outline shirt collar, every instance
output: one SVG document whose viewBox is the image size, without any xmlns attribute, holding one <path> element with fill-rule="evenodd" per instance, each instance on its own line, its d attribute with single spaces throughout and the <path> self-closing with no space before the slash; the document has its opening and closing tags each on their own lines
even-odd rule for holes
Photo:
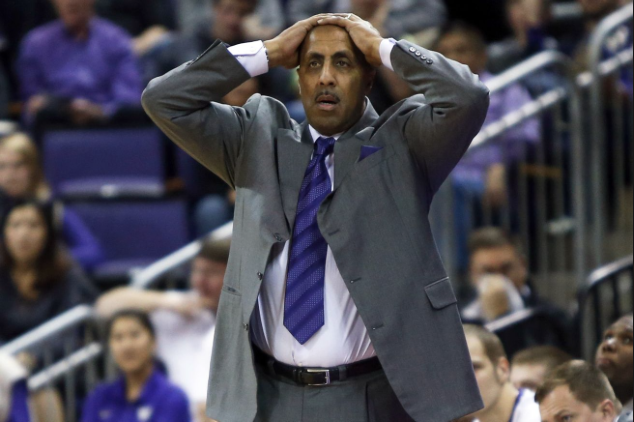
<svg viewBox="0 0 634 422">
<path fill-rule="evenodd" d="M 154 396 L 155 397 L 158 390 L 165 382 L 165 378 L 161 372 L 155 367 L 143 388 L 141 395 L 139 397 L 134 403 L 149 404 Z M 118 393 L 123 401 L 127 401 L 125 376 L 122 376 L 118 382 Z"/>
<path fill-rule="evenodd" d="M 311 126 L 309 124 L 309 129 L 313 142 L 316 142 L 318 138 L 322 137 L 327 138 L 329 138 L 327 137 L 322 135 L 318 132 Z M 338 140 L 343 134 L 344 133 L 340 133 L 329 137 L 333 139 Z"/>
</svg>

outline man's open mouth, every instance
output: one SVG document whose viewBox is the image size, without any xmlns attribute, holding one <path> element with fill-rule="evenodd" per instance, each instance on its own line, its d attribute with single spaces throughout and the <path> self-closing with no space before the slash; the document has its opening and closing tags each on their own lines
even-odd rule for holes
<svg viewBox="0 0 634 422">
<path fill-rule="evenodd" d="M 327 94 L 325 95 L 321 95 L 317 97 L 316 102 L 319 108 L 326 110 L 329 110 L 334 108 L 339 102 L 339 100 L 336 96 Z"/>
</svg>

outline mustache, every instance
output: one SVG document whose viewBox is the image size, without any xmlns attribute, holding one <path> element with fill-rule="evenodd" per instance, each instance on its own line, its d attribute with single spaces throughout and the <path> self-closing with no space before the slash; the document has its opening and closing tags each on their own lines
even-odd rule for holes
<svg viewBox="0 0 634 422">
<path fill-rule="evenodd" d="M 315 101 L 318 102 L 321 97 L 332 97 L 337 103 L 341 101 L 338 95 L 329 90 L 324 90 L 319 92 L 318 92 L 316 96 L 315 97 Z"/>
</svg>

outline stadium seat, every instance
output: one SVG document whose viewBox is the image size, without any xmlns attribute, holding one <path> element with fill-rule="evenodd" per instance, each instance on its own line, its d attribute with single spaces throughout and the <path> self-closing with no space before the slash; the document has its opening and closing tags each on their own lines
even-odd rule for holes
<svg viewBox="0 0 634 422">
<path fill-rule="evenodd" d="M 99 280 L 119 279 L 128 277 L 132 270 L 144 267 L 182 247 L 190 240 L 187 216 L 187 204 L 181 200 L 159 201 L 149 200 L 147 201 L 98 201 L 75 203 L 69 207 L 77 212 L 100 241 L 105 251 L 106 261 L 94 270 L 93 275 Z"/>
<path fill-rule="evenodd" d="M 160 132 L 155 128 L 142 128 L 138 129 L 103 129 L 51 131 L 45 134 L 43 142 L 45 172 L 55 194 L 62 197 L 161 197 L 164 193 L 164 152 Z"/>
</svg>

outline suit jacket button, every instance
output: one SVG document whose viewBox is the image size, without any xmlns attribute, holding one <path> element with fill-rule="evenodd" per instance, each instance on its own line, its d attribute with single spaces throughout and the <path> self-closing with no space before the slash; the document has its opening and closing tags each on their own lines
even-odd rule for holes
<svg viewBox="0 0 634 422">
<path fill-rule="evenodd" d="M 423 54 L 419 51 L 416 51 L 415 55 L 419 57 Z"/>
<path fill-rule="evenodd" d="M 429 59 L 426 63 L 429 65 L 433 65 L 434 61 L 433 63 L 433 60 Z"/>
<path fill-rule="evenodd" d="M 245 331 L 249 331 L 249 324 L 247 323 L 248 324 L 244 324 L 243 327 L 245 330 Z"/>
<path fill-rule="evenodd" d="M 259 272 L 258 271 L 257 276 L 260 281 L 263 280 L 263 273 Z"/>
<path fill-rule="evenodd" d="M 414 47 L 410 47 L 409 50 L 410 52 L 415 53 L 417 51 Z"/>
<path fill-rule="evenodd" d="M 281 242 L 284 241 L 284 240 L 281 235 L 276 233 L 274 236 L 277 242 Z"/>
</svg>

